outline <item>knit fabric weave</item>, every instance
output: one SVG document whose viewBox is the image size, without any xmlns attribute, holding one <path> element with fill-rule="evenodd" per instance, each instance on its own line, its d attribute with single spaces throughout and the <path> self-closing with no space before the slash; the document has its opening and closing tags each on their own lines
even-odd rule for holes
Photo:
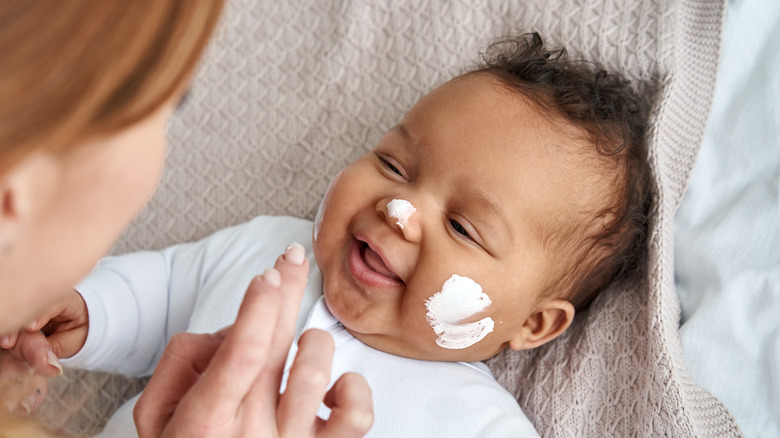
<svg viewBox="0 0 780 438">
<path fill-rule="evenodd" d="M 372 0 L 309 0 L 271 1 L 233 0 L 196 76 L 188 104 L 175 115 L 169 130 L 170 145 L 165 176 L 154 200 L 123 236 L 113 252 L 158 248 L 203 237 L 216 230 L 264 214 L 283 214 L 312 218 L 329 180 L 346 164 L 365 153 L 425 92 L 479 63 L 482 49 L 498 37 L 537 30 L 548 43 L 564 45 L 572 57 L 598 61 L 608 69 L 622 71 L 653 104 L 649 141 L 656 193 L 651 232 L 649 264 L 645 275 L 606 290 L 560 339 L 531 352 L 504 352 L 488 362 L 501 383 L 513 393 L 542 436 L 740 436 L 738 427 L 723 405 L 692 382 L 684 366 L 678 331 L 679 305 L 673 282 L 673 218 L 697 155 L 714 90 L 724 6 L 724 1 L 670 0 L 534 0 L 503 2 L 490 0 L 418 1 Z M 53 384 L 41 416 L 49 423 L 79 437 L 97 432 L 121 401 L 140 389 L 143 381 L 70 370 Z"/>
</svg>

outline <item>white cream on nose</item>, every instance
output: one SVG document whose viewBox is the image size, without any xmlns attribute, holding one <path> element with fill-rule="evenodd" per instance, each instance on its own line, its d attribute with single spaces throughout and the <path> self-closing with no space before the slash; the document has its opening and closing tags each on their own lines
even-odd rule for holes
<svg viewBox="0 0 780 438">
<path fill-rule="evenodd" d="M 386 206 L 388 215 L 397 220 L 396 225 L 403 230 L 412 214 L 416 211 L 415 207 L 408 201 L 401 199 L 392 199 Z"/>
<path fill-rule="evenodd" d="M 475 322 L 461 322 L 464 320 L 486 309 L 491 304 L 491 300 L 482 290 L 481 286 L 470 278 L 457 275 L 452 275 L 443 285 L 441 291 L 437 292 L 426 301 L 427 319 L 437 336 L 436 342 L 440 347 L 450 349 L 461 349 L 466 348 L 480 341 L 495 328 L 493 318 L 487 317 Z"/>
</svg>

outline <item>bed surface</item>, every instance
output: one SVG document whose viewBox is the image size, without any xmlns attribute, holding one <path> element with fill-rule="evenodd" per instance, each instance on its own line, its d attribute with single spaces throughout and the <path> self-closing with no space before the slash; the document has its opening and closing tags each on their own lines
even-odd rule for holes
<svg viewBox="0 0 780 438">
<path fill-rule="evenodd" d="M 780 2 L 730 1 L 726 12 L 722 53 L 713 105 L 700 152 L 685 196 L 675 219 L 675 271 L 682 312 L 680 333 L 686 364 L 694 380 L 726 404 L 747 437 L 780 437 L 780 199 L 777 194 L 780 175 L 780 47 L 776 33 L 780 26 Z"/>
<path fill-rule="evenodd" d="M 543 436 L 739 436 L 739 429 L 724 406 L 690 379 L 683 357 L 678 328 L 680 311 L 673 275 L 674 238 L 672 222 L 701 142 L 714 89 L 724 1 L 615 0 L 498 2 L 490 0 L 429 2 L 296 0 L 288 2 L 231 0 L 220 28 L 194 81 L 191 99 L 169 126 L 170 146 L 163 183 L 146 211 L 129 227 L 114 252 L 156 248 L 196 239 L 259 214 L 285 214 L 312 218 L 329 179 L 348 162 L 367 151 L 423 93 L 478 62 L 480 49 L 497 36 L 536 30 L 552 43 L 564 43 L 573 56 L 597 60 L 610 69 L 622 70 L 654 105 L 649 136 L 656 194 L 647 272 L 632 281 L 610 287 L 561 339 L 529 353 L 505 353 L 488 362 L 502 384 L 510 390 Z M 139 389 L 143 382 L 70 370 L 54 386 L 42 416 L 74 434 L 85 435 L 97 432 L 120 402 Z"/>
</svg>

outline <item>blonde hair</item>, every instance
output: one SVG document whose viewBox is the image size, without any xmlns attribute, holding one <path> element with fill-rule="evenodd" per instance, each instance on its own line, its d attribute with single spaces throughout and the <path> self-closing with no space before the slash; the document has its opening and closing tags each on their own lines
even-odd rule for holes
<svg viewBox="0 0 780 438">
<path fill-rule="evenodd" d="M 3 0 L 0 4 L 0 125 L 0 176 L 29 154 L 38 150 L 57 151 L 75 147 L 90 139 L 114 133 L 142 120 L 184 88 L 218 21 L 225 0 L 143 0 L 121 1 L 89 0 Z"/>
</svg>

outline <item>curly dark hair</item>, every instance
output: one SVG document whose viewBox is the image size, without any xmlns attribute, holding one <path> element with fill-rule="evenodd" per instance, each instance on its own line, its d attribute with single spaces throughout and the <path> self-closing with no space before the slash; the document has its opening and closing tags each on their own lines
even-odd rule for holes
<svg viewBox="0 0 780 438">
<path fill-rule="evenodd" d="M 550 116 L 578 127 L 585 133 L 587 148 L 576 152 L 597 172 L 598 178 L 608 184 L 613 192 L 607 196 L 606 207 L 586 212 L 575 212 L 578 216 L 564 226 L 551 231 L 545 247 L 555 253 L 556 267 L 561 274 L 548 281 L 542 296 L 556 295 L 565 297 L 579 310 L 585 308 L 611 282 L 636 272 L 644 266 L 649 215 L 652 204 L 652 181 L 645 139 L 649 102 L 640 98 L 627 80 L 620 75 L 607 72 L 592 62 L 569 59 L 565 48 L 547 49 L 538 33 L 530 33 L 491 44 L 483 55 L 484 64 L 470 73 L 488 73 L 494 75 L 509 90 L 517 93 Z"/>
</svg>

